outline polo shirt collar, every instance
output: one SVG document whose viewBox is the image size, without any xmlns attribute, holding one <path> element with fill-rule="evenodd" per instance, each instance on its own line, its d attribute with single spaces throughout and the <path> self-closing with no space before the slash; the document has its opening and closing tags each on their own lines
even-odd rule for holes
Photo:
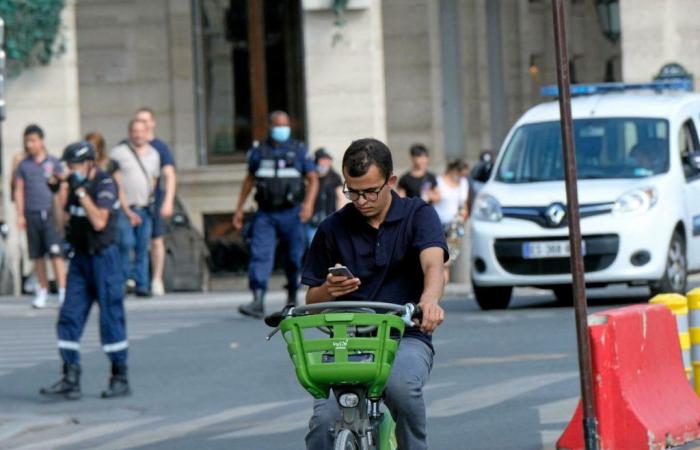
<svg viewBox="0 0 700 450">
<path fill-rule="evenodd" d="M 406 213 L 406 201 L 399 196 L 394 190 L 391 190 L 392 202 L 389 210 L 385 218 L 384 223 L 396 222 L 401 220 L 405 217 Z"/>
<path fill-rule="evenodd" d="M 394 190 L 391 191 L 392 201 L 389 210 L 385 218 L 383 223 L 393 223 L 402 220 L 406 215 L 406 199 L 402 199 Z M 365 224 L 367 224 L 366 220 L 353 205 L 350 203 L 345 206 L 352 217 L 356 220 Z"/>
</svg>

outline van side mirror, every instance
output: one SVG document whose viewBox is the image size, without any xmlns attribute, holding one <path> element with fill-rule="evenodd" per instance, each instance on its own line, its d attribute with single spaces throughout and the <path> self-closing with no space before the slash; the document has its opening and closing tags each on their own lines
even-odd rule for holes
<svg viewBox="0 0 700 450">
<path fill-rule="evenodd" d="M 700 172 L 700 151 L 694 151 L 687 154 L 684 159 L 686 164 L 690 168 L 695 172 Z"/>
</svg>

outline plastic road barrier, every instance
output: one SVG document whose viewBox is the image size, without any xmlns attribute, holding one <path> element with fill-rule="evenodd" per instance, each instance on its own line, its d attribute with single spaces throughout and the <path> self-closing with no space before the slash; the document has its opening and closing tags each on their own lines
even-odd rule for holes
<svg viewBox="0 0 700 450">
<path fill-rule="evenodd" d="M 689 313 L 689 329 L 691 345 L 691 359 L 693 370 L 694 387 L 696 394 L 700 395 L 700 288 L 696 288 L 687 293 L 687 298 Z"/>
<path fill-rule="evenodd" d="M 594 387 L 595 410 L 598 423 L 600 450 L 642 449 L 657 450 L 686 443 L 700 438 L 700 401 L 687 381 L 679 351 L 668 351 L 678 343 L 676 321 L 667 307 L 660 305 L 637 305 L 594 314 L 589 319 L 589 334 L 591 341 Z M 582 410 L 580 403 L 573 418 L 557 443 L 557 450 L 583 450 Z"/>
<path fill-rule="evenodd" d="M 660 304 L 664 305 L 670 309 L 676 319 L 684 368 L 687 378 L 691 381 L 693 375 L 691 359 L 691 341 L 689 332 L 688 313 L 688 304 L 685 296 L 675 293 L 670 293 L 666 294 L 660 294 L 652 298 L 649 303 L 654 304 Z"/>
</svg>

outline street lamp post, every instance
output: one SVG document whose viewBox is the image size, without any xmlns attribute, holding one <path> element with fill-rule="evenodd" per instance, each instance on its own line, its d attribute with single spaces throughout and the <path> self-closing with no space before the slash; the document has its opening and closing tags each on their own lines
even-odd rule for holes
<svg viewBox="0 0 700 450">
<path fill-rule="evenodd" d="M 594 401 L 590 344 L 588 331 L 584 268 L 577 185 L 577 177 L 576 158 L 573 137 L 573 124 L 571 110 L 569 61 L 567 47 L 564 6 L 562 0 L 552 0 L 553 12 L 556 62 L 559 97 L 561 129 L 565 167 L 565 176 L 572 276 L 575 307 L 576 325 L 579 359 L 580 380 L 583 408 L 583 425 L 585 450 L 598 450 L 597 424 Z"/>
</svg>

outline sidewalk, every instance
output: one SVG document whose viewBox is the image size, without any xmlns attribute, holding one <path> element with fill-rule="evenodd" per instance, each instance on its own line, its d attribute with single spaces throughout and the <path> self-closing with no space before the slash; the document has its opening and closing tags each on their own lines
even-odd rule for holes
<svg viewBox="0 0 700 450">
<path fill-rule="evenodd" d="M 201 292 L 169 293 L 162 297 L 140 298 L 133 296 L 126 296 L 126 310 L 184 309 L 228 307 L 233 308 L 251 301 L 251 294 L 247 289 L 239 288 L 234 290 L 202 293 Z M 56 310 L 57 306 L 39 310 L 31 308 L 31 296 L 16 297 L 12 296 L 0 296 L 0 317 L 13 316 L 32 316 Z M 269 291 L 266 297 L 267 309 L 271 311 L 276 307 L 281 307 L 286 299 L 286 291 L 279 289 Z M 445 297 L 462 299 L 469 295 L 471 291 L 470 286 L 459 284 L 449 284 L 445 290 Z M 299 302 L 303 303 L 304 290 L 299 292 Z"/>
</svg>

